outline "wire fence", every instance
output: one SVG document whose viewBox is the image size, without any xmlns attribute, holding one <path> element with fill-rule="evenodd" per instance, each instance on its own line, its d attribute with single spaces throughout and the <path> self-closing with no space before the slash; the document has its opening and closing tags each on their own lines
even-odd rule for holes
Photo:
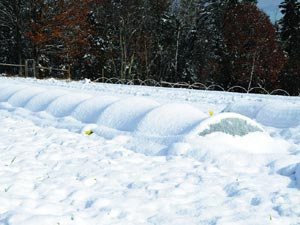
<svg viewBox="0 0 300 225">
<path fill-rule="evenodd" d="M 102 77 L 94 80 L 91 82 L 96 82 L 116 84 L 129 85 L 152 86 L 159 87 L 180 88 L 200 90 L 206 90 L 206 91 L 210 90 L 228 92 L 251 93 L 260 94 L 275 95 L 279 95 L 290 96 L 289 92 L 285 90 L 281 89 L 277 89 L 270 91 L 269 91 L 262 87 L 253 87 L 249 89 L 249 90 L 241 86 L 235 86 L 228 88 L 227 89 L 219 85 L 214 84 L 210 85 L 206 85 L 202 83 L 198 82 L 192 83 L 182 82 L 178 82 L 174 83 L 165 81 L 158 81 L 151 79 L 142 80 L 140 79 L 132 79 L 132 80 L 116 78 L 116 77 L 112 78 Z"/>
<path fill-rule="evenodd" d="M 290 96 L 290 93 L 288 91 L 281 89 L 277 89 L 269 91 L 262 87 L 254 87 L 247 89 L 241 86 L 233 86 L 229 88 L 225 88 L 219 85 L 215 84 L 208 85 L 198 82 L 192 83 L 182 82 L 178 82 L 174 83 L 165 81 L 157 81 L 153 79 L 148 79 L 144 80 L 138 79 L 123 79 L 115 77 L 105 77 L 103 76 L 92 81 L 93 82 L 109 83 L 114 84 L 130 85 L 151 86 L 157 87 L 180 88 L 200 90 L 210 90 L 228 92 L 251 93 L 273 95 L 279 95 Z M 23 75 L 26 77 L 44 78 L 48 77 L 55 78 L 66 79 L 71 80 L 70 66 L 66 69 L 55 68 L 47 67 L 43 67 L 36 64 L 34 60 L 29 59 L 25 61 L 25 65 L 11 64 L 4 63 L 0 63 L 0 74 L 4 75 L 8 73 L 1 71 L 2 67 L 10 68 L 10 70 L 3 70 L 6 71 L 12 71 L 14 72 L 9 74 L 19 75 Z M 45 71 L 48 71 L 48 76 L 45 76 Z M 62 72 L 62 76 L 57 74 L 61 74 Z"/>
</svg>

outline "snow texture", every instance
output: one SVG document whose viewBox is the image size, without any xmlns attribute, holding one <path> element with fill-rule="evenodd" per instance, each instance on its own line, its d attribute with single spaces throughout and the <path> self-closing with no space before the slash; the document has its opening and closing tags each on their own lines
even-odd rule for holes
<svg viewBox="0 0 300 225">
<path fill-rule="evenodd" d="M 295 103 L 296 102 L 292 102 L 277 101 L 276 103 L 272 102 L 272 103 L 259 102 L 255 103 L 239 102 L 234 103 L 228 106 L 224 111 L 229 112 L 235 112 L 249 117 L 264 125 L 279 128 L 288 128 L 295 127 L 300 125 L 300 106 L 299 102 Z"/>
<path fill-rule="evenodd" d="M 98 124 L 113 128 L 117 130 L 126 131 L 133 131 L 136 127 L 140 120 L 151 110 L 159 105 L 157 102 L 140 97 L 133 97 L 118 101 L 111 105 L 107 107 L 104 111 L 100 116 L 97 122 Z"/>
<path fill-rule="evenodd" d="M 204 113 L 194 107 L 187 104 L 172 103 L 170 104 L 166 104 L 153 110 L 144 117 L 141 121 L 138 127 L 138 131 L 147 134 L 155 136 L 155 135 L 160 136 L 168 136 L 184 134 L 186 132 L 202 120 L 208 117 Z"/>
<path fill-rule="evenodd" d="M 86 81 L 80 82 L 68 82 L 53 80 L 17 79 L 0 77 L 0 225 L 71 224 L 107 225 L 111 224 L 130 225 L 134 224 L 149 225 L 210 224 L 223 225 L 227 224 L 244 225 L 286 224 L 293 225 L 299 224 L 300 212 L 300 137 L 299 110 L 300 102 L 299 98 L 189 90 L 91 83 Z M 209 115 L 209 111 L 214 111 L 214 116 Z"/>
</svg>

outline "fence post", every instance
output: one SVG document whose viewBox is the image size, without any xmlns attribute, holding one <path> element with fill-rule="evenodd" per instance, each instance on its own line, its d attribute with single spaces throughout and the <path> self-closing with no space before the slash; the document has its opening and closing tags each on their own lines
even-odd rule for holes
<svg viewBox="0 0 300 225">
<path fill-rule="evenodd" d="M 102 68 L 102 83 L 104 83 L 104 68 Z"/>
<path fill-rule="evenodd" d="M 20 60 L 19 63 L 20 67 L 19 65 L 19 76 L 24 76 L 23 71 L 22 64 L 22 60 Z"/>
<path fill-rule="evenodd" d="M 68 80 L 71 80 L 71 68 L 69 64 L 68 67 L 67 72 Z"/>
<path fill-rule="evenodd" d="M 26 59 L 25 62 L 25 77 L 28 77 L 28 59 Z"/>
<path fill-rule="evenodd" d="M 36 63 L 35 59 L 34 61 L 33 59 L 32 62 L 33 74 L 34 78 L 37 78 L 38 74 L 38 69 Z"/>
<path fill-rule="evenodd" d="M 34 59 L 27 59 L 26 58 L 24 67 L 25 69 L 25 77 L 27 77 L 32 76 L 33 73 L 33 76 L 35 79 L 36 77 L 36 64 Z M 31 71 L 32 74 L 31 75 L 29 75 L 29 71 Z"/>
</svg>

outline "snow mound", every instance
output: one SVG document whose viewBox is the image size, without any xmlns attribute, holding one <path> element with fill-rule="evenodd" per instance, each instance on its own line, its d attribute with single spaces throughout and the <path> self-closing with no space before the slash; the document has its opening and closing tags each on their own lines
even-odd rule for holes
<svg viewBox="0 0 300 225">
<path fill-rule="evenodd" d="M 256 119 L 258 122 L 263 124 L 267 126 L 270 126 L 278 128 L 289 128 L 298 126 L 300 123 L 300 105 L 295 104 L 291 103 L 282 102 L 282 104 L 278 104 L 271 103 L 264 106 L 258 113 L 256 117 Z"/>
<path fill-rule="evenodd" d="M 221 168 L 230 168 L 230 170 L 240 172 L 246 168 L 250 170 L 255 170 L 261 166 L 259 165 L 267 165 L 270 161 L 279 157 L 288 148 L 289 144 L 282 140 L 273 138 L 265 132 L 253 132 L 243 136 L 236 136 L 216 132 L 206 136 L 187 136 L 180 146 L 173 145 L 168 148 L 167 156 L 169 157 L 176 156 L 192 158 L 205 163 L 212 163 Z"/>
<path fill-rule="evenodd" d="M 72 116 L 78 120 L 83 122 L 86 123 L 96 123 L 99 116 L 104 109 L 118 100 L 119 100 L 119 98 L 112 96 L 98 96 L 93 98 L 92 98 L 85 101 L 79 104 L 75 109 L 72 114 Z"/>
<path fill-rule="evenodd" d="M 52 115 L 56 117 L 60 117 L 69 116 L 76 107 L 82 102 L 92 97 L 90 95 L 80 94 L 69 94 L 60 97 L 56 99 L 52 102 L 50 104 L 47 108 L 46 111 Z"/>
<path fill-rule="evenodd" d="M 277 160 L 271 163 L 269 166 L 274 172 L 276 172 L 281 175 L 284 176 L 290 177 L 293 180 L 295 180 L 295 185 L 296 183 L 297 188 L 300 188 L 300 168 L 299 157 L 294 155 L 281 159 Z"/>
<path fill-rule="evenodd" d="M 210 134 L 212 133 L 219 132 L 227 134 L 234 136 L 244 136 L 250 133 L 255 132 L 263 132 L 263 129 L 259 124 L 252 120 L 246 117 L 239 114 L 233 113 L 222 113 L 217 115 L 213 116 L 202 122 L 194 129 L 193 133 L 196 133 L 201 136 L 205 136 Z"/>
<path fill-rule="evenodd" d="M 37 88 L 28 88 L 15 92 L 8 100 L 8 102 L 12 105 L 16 107 L 23 107 L 35 96 L 45 91 L 45 89 Z"/>
<path fill-rule="evenodd" d="M 300 105 L 295 103 L 278 101 L 276 102 L 271 102 L 267 103 L 259 102 L 236 102 L 229 105 L 225 108 L 224 112 L 233 112 L 241 114 L 255 120 L 259 123 L 263 125 L 278 128 L 290 128 L 298 126 L 300 123 Z"/>
<path fill-rule="evenodd" d="M 182 134 L 191 129 L 198 123 L 202 120 L 208 116 L 202 112 L 194 107 L 187 104 L 177 103 L 169 103 L 171 104 L 166 104 L 149 112 L 141 121 L 138 126 L 137 131 L 143 133 L 150 135 L 159 136 L 167 136 L 178 135 Z"/>
<path fill-rule="evenodd" d="M 266 103 L 260 102 L 254 102 L 256 103 L 251 102 L 251 103 L 241 101 L 243 102 L 233 103 L 229 104 L 223 111 L 224 112 L 234 112 L 248 117 L 252 119 L 254 119 L 259 111 L 265 104 Z"/>
<path fill-rule="evenodd" d="M 139 121 L 151 110 L 160 105 L 156 101 L 145 98 L 139 97 L 131 97 L 126 99 L 118 101 L 107 107 L 100 116 L 97 122 L 97 124 L 112 128 L 117 130 L 126 131 L 133 131 L 136 127 Z"/>
<path fill-rule="evenodd" d="M 23 89 L 27 88 L 27 86 L 19 85 L 9 85 L 3 88 L 1 88 L 0 93 L 0 101 L 3 102 L 7 101 L 9 98 L 17 92 Z"/>
<path fill-rule="evenodd" d="M 68 94 L 68 92 L 60 90 L 53 89 L 53 90 L 46 91 L 35 96 L 25 105 L 25 108 L 31 111 L 36 112 L 46 110 L 50 103 L 56 99 L 64 95 Z"/>
</svg>

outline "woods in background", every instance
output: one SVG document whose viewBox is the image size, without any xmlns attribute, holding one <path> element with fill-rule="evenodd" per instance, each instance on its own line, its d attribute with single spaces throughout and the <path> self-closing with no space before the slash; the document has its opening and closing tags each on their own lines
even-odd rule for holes
<svg viewBox="0 0 300 225">
<path fill-rule="evenodd" d="M 41 66 L 61 68 L 71 64 L 73 79 L 87 78 L 96 79 L 102 76 L 129 79 L 151 79 L 175 82 L 197 82 L 220 85 L 226 88 L 236 85 L 240 85 L 247 89 L 258 86 L 268 89 L 281 88 L 297 95 L 300 91 L 300 4 L 298 0 L 284 0 L 280 6 L 283 16 L 280 20 L 273 24 L 265 13 L 258 9 L 256 0 L 151 0 L 78 0 L 74 1 L 56 0 L 52 1 L 40 0 L 0 0 L 0 62 L 11 63 L 21 63 L 28 58 L 35 59 Z"/>
</svg>

